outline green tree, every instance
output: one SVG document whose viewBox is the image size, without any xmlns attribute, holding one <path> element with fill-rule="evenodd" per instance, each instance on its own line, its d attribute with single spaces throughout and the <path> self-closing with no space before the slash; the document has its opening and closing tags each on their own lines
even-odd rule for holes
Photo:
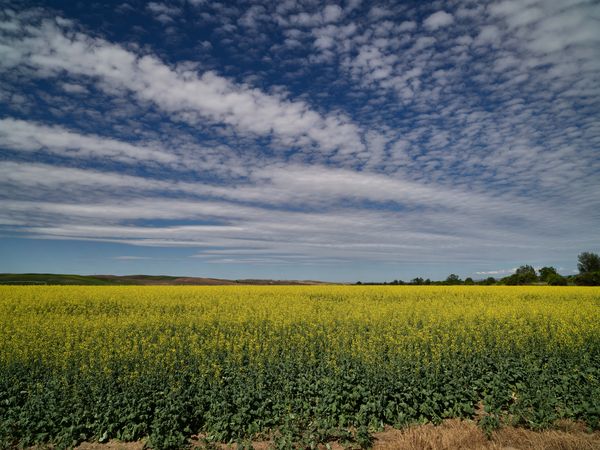
<svg viewBox="0 0 600 450">
<path fill-rule="evenodd" d="M 539 277 L 541 281 L 548 282 L 550 278 L 551 277 L 559 274 L 558 273 L 557 271 L 554 267 L 550 266 L 546 266 L 548 267 L 542 267 L 539 271 Z"/>
<path fill-rule="evenodd" d="M 450 274 L 447 278 L 445 282 L 447 284 L 454 285 L 459 284 L 463 283 L 462 282 L 459 276 L 455 274 Z"/>
<path fill-rule="evenodd" d="M 481 284 L 488 285 L 492 285 L 496 284 L 496 279 L 493 277 L 489 277 L 487 278 L 481 282 Z"/>
<path fill-rule="evenodd" d="M 518 278 L 519 284 L 524 284 L 531 283 L 537 281 L 537 275 L 535 269 L 530 265 L 522 265 L 516 270 L 515 274 Z"/>
<path fill-rule="evenodd" d="M 411 282 L 412 284 L 417 285 L 421 285 L 425 282 L 424 281 L 422 277 L 415 277 Z"/>
<path fill-rule="evenodd" d="M 518 268 L 515 273 L 509 276 L 502 279 L 502 283 L 508 285 L 518 285 L 529 284 L 537 280 L 537 275 L 535 270 L 532 266 L 528 265 L 523 265 Z"/>
<path fill-rule="evenodd" d="M 590 252 L 584 252 L 578 255 L 578 269 L 581 274 L 600 271 L 600 258 L 597 254 Z"/>
<path fill-rule="evenodd" d="M 565 286 L 568 284 L 566 278 L 557 273 L 549 275 L 549 276 L 546 281 L 547 281 L 548 285 L 553 286 Z"/>
<path fill-rule="evenodd" d="M 517 274 L 512 274 L 512 275 L 502 278 L 501 282 L 506 285 L 515 285 L 524 284 L 520 278 Z"/>
<path fill-rule="evenodd" d="M 573 278 L 576 285 L 583 286 L 600 286 L 600 271 L 595 271 L 593 272 L 588 272 L 582 273 Z"/>
<path fill-rule="evenodd" d="M 465 285 L 474 285 L 474 281 L 471 277 L 467 277 L 464 282 Z"/>
</svg>

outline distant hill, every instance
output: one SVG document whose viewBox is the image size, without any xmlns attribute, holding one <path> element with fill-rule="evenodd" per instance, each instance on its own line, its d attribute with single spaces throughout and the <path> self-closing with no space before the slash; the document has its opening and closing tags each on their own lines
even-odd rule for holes
<svg viewBox="0 0 600 450">
<path fill-rule="evenodd" d="M 51 274 L 28 273 L 24 274 L 6 274 L 0 274 L 0 285 L 201 285 L 205 286 L 210 285 L 318 285 L 331 283 L 307 280 L 274 280 L 252 279 L 230 280 L 213 278 L 141 275 L 128 275 L 124 276 L 108 275 L 93 275 Z"/>
</svg>

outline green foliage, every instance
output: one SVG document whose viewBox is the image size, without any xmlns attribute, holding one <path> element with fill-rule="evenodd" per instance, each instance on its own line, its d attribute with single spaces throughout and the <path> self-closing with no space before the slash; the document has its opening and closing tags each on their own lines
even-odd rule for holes
<svg viewBox="0 0 600 450">
<path fill-rule="evenodd" d="M 528 265 L 523 265 L 518 268 L 514 274 L 509 276 L 502 279 L 502 283 L 508 285 L 524 285 L 532 283 L 537 281 L 537 275 L 535 270 L 532 266 Z"/>
<path fill-rule="evenodd" d="M 523 284 L 529 283 L 537 281 L 537 275 L 535 269 L 530 265 L 524 265 L 519 267 L 516 271 L 515 275 L 517 275 Z"/>
<path fill-rule="evenodd" d="M 445 281 L 446 284 L 453 285 L 461 284 L 462 282 L 459 276 L 455 274 L 450 274 Z"/>
<path fill-rule="evenodd" d="M 590 252 L 584 252 L 578 255 L 578 269 L 581 274 L 592 272 L 600 272 L 600 257 L 598 254 Z"/>
<path fill-rule="evenodd" d="M 590 272 L 582 273 L 574 277 L 574 281 L 576 285 L 583 286 L 600 286 L 600 271 L 596 271 L 594 272 Z"/>
<path fill-rule="evenodd" d="M 502 284 L 513 286 L 527 284 L 523 279 L 516 274 L 514 274 L 504 278 L 501 280 Z"/>
<path fill-rule="evenodd" d="M 464 284 L 467 285 L 473 285 L 475 284 L 473 279 L 471 277 L 467 277 L 464 281 Z"/>
<path fill-rule="evenodd" d="M 539 272 L 539 277 L 540 281 L 547 282 L 549 283 L 549 279 L 554 276 L 559 275 L 557 271 L 554 267 L 551 266 L 547 267 L 542 267 Z"/>
<path fill-rule="evenodd" d="M 551 286 L 567 286 L 568 284 L 567 279 L 557 273 L 548 276 L 545 281 Z"/>
</svg>

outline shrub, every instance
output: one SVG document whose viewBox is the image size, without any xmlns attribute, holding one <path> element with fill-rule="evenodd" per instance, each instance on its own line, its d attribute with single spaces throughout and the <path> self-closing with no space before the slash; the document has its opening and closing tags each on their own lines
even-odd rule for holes
<svg viewBox="0 0 600 450">
<path fill-rule="evenodd" d="M 575 284 L 582 286 L 600 286 L 600 271 L 593 272 L 589 272 L 580 274 L 574 277 Z"/>
<path fill-rule="evenodd" d="M 547 276 L 547 280 L 548 285 L 555 286 L 565 286 L 568 284 L 566 278 L 558 274 L 553 274 L 548 277 Z"/>
</svg>

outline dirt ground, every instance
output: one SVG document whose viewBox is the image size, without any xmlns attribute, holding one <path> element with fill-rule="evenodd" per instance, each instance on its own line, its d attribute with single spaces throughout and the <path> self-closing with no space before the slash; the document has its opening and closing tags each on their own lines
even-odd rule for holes
<svg viewBox="0 0 600 450">
<path fill-rule="evenodd" d="M 491 450 L 600 450 L 600 432 L 588 433 L 582 425 L 566 422 L 558 425 L 556 429 L 537 432 L 520 428 L 505 427 L 497 431 L 488 439 L 475 423 L 470 421 L 446 420 L 441 425 L 435 426 L 431 424 L 414 426 L 399 430 L 391 427 L 374 434 L 373 450 L 458 450 L 462 449 Z M 124 443 L 113 441 L 105 444 L 93 443 L 83 443 L 77 448 L 81 450 L 141 450 L 144 446 L 143 442 Z M 254 442 L 253 447 L 257 450 L 266 450 L 274 447 L 271 442 Z M 330 450 L 340 450 L 345 447 L 334 442 L 329 444 Z M 236 445 L 220 444 L 221 449 L 235 449 Z M 201 442 L 192 442 L 192 446 L 202 448 Z M 323 444 L 322 449 L 328 448 Z"/>
</svg>

